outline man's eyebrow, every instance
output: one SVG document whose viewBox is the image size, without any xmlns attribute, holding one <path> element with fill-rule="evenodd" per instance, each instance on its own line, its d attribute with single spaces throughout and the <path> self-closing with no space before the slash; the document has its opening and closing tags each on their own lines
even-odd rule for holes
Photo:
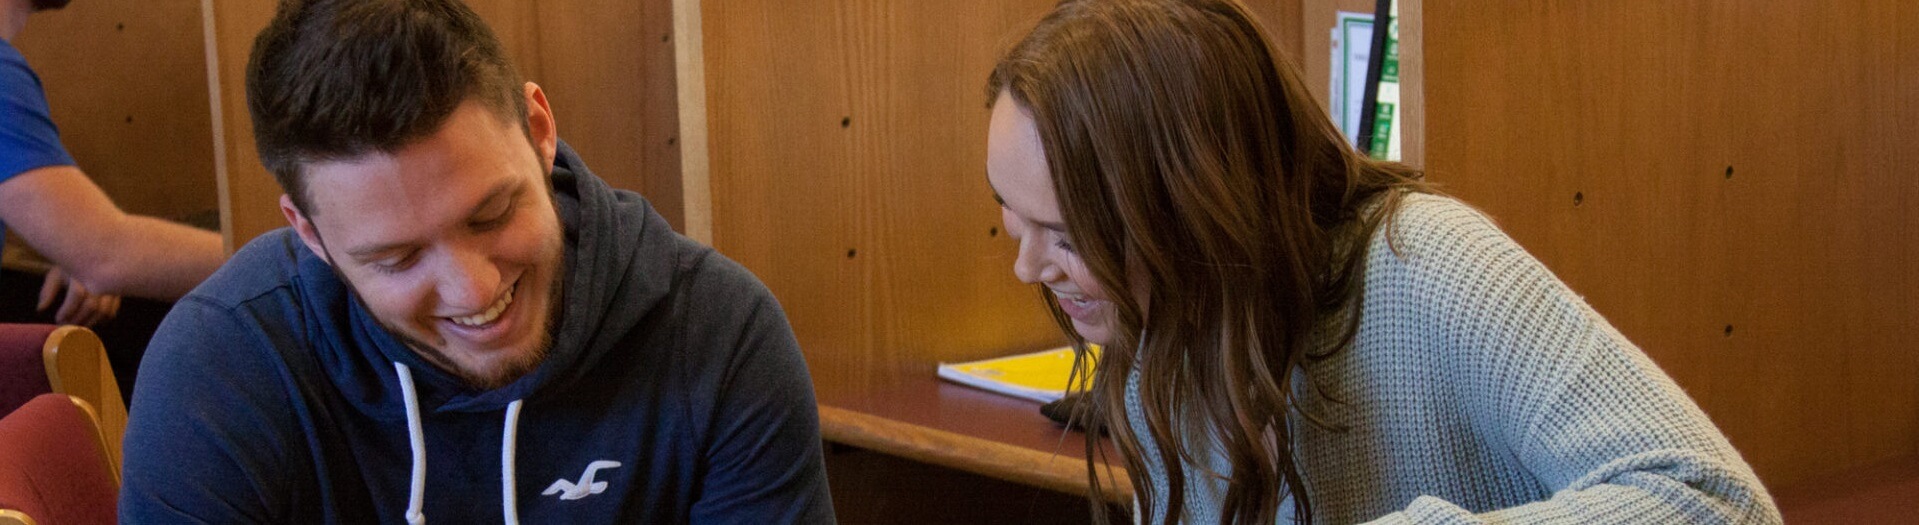
<svg viewBox="0 0 1919 525">
<path fill-rule="evenodd" d="M 399 242 L 371 246 L 359 247 L 351 249 L 346 252 L 349 256 L 357 260 L 367 260 L 383 254 L 397 250 L 411 244 L 406 242 Z"/>
<path fill-rule="evenodd" d="M 409 246 L 414 243 L 408 241 L 402 241 L 354 248 L 346 251 L 347 255 L 357 260 L 364 260 Z M 482 200 L 467 213 L 468 218 L 474 216 L 510 192 L 514 191 L 518 185 L 515 180 L 507 180 L 495 185 Z"/>
</svg>

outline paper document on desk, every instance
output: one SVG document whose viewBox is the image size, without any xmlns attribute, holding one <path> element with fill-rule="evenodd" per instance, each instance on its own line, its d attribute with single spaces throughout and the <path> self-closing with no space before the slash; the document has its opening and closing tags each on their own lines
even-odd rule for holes
<svg viewBox="0 0 1919 525">
<path fill-rule="evenodd" d="M 940 363 L 937 376 L 946 380 L 1015 397 L 1046 403 L 1060 399 L 1068 390 L 1074 359 L 1074 350 L 1069 347 L 1007 357 L 960 363 Z M 1096 357 L 1099 348 L 1094 347 L 1092 351 Z M 1086 379 L 1090 385 L 1090 374 Z"/>
</svg>

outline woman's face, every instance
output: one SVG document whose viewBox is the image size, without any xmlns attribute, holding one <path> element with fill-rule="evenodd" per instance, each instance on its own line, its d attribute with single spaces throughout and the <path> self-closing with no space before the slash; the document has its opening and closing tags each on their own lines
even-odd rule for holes
<svg viewBox="0 0 1919 525">
<path fill-rule="evenodd" d="M 1090 343 L 1106 345 L 1111 343 L 1116 329 L 1112 305 L 1105 292 L 1092 276 L 1076 250 L 1065 224 L 1053 186 L 1047 162 L 1033 119 L 1009 94 L 1002 93 L 994 104 L 989 127 L 987 162 L 988 179 L 1000 204 L 1005 229 L 1019 244 L 1013 272 L 1022 282 L 1044 285 L 1051 290 L 1078 333 Z"/>
</svg>

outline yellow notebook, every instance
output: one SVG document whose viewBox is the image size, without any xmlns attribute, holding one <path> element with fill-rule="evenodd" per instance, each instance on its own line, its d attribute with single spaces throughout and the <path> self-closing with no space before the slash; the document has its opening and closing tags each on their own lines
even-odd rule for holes
<svg viewBox="0 0 1919 525">
<path fill-rule="evenodd" d="M 958 363 L 940 363 L 937 376 L 950 381 L 1011 396 L 1043 402 L 1057 401 L 1066 393 L 1074 359 L 1074 351 L 1069 346 L 1045 351 L 986 360 Z M 1093 351 L 1096 357 L 1098 349 L 1094 346 Z"/>
</svg>

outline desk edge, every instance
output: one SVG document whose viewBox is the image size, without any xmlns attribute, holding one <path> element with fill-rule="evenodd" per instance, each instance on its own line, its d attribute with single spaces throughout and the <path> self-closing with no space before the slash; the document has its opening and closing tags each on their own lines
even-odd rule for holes
<svg viewBox="0 0 1919 525">
<path fill-rule="evenodd" d="M 828 441 L 871 450 L 922 462 L 1061 492 L 1085 496 L 1090 491 L 1084 463 L 1079 459 L 922 426 L 822 404 L 818 406 L 823 437 Z M 1099 469 L 1106 499 L 1113 504 L 1130 505 L 1133 497 L 1127 470 L 1122 467 L 1101 464 Z"/>
</svg>

